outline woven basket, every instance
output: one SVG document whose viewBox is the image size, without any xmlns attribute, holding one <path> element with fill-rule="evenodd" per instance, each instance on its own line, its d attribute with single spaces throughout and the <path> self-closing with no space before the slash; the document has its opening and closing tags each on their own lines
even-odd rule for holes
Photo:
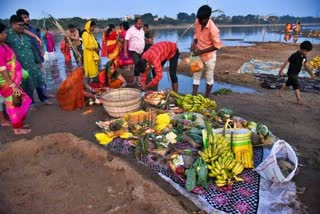
<svg viewBox="0 0 320 214">
<path fill-rule="evenodd" d="M 117 89 L 114 89 L 110 91 L 105 93 L 102 95 L 103 101 L 103 105 L 108 114 L 113 117 L 121 117 L 131 112 L 139 110 L 141 105 L 141 91 L 137 89 L 133 88 L 121 88 Z"/>
</svg>

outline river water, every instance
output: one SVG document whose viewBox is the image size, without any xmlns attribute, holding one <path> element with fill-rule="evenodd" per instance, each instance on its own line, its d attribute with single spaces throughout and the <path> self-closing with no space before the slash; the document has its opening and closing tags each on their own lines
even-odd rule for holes
<svg viewBox="0 0 320 214">
<path fill-rule="evenodd" d="M 244 27 L 237 26 L 235 27 L 220 27 L 220 36 L 223 46 L 248 46 L 255 45 L 251 42 L 285 42 L 283 32 L 284 26 L 254 26 Z M 57 61 L 45 63 L 42 70 L 45 74 L 45 78 L 48 85 L 49 90 L 53 90 L 57 88 L 60 83 L 64 80 L 69 72 L 76 66 L 74 61 L 70 64 L 66 64 L 62 55 L 59 49 L 59 45 L 63 37 L 62 35 L 55 35 L 56 47 L 56 53 Z M 167 41 L 177 42 L 180 52 L 188 52 L 193 38 L 193 29 L 191 28 L 181 37 L 185 29 L 156 29 L 152 30 L 154 34 L 154 42 Z M 252 93 L 254 90 L 249 88 L 241 87 L 220 83 L 215 83 L 214 90 L 218 89 L 222 87 L 228 88 L 238 92 Z M 179 90 L 183 89 L 186 93 L 191 91 L 192 79 L 189 77 L 179 76 L 179 81 L 180 83 Z M 302 26 L 302 31 L 320 30 L 320 25 L 310 25 L 308 26 Z M 170 86 L 165 75 L 159 85 L 159 90 L 162 90 Z M 315 44 L 320 44 L 320 38 L 310 38 L 298 37 L 298 42 L 305 40 L 309 40 Z M 94 33 L 98 41 L 101 44 L 102 33 Z M 108 61 L 106 58 L 102 58 L 101 65 L 103 65 Z M 200 91 L 206 90 L 201 86 Z M 292 40 L 287 42 L 293 42 Z M 205 85 L 203 82 L 201 85 Z"/>
</svg>

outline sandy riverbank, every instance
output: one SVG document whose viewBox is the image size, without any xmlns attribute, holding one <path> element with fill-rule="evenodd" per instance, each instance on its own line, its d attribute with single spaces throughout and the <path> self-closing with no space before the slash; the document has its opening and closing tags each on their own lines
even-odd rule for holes
<svg viewBox="0 0 320 214">
<path fill-rule="evenodd" d="M 44 203 L 56 203 L 56 209 L 52 209 L 52 213 L 59 213 L 76 211 L 86 205 L 86 209 L 91 209 L 94 214 L 104 210 L 92 209 L 97 206 L 103 207 L 105 203 L 110 204 L 116 199 L 107 194 L 95 193 L 106 185 L 115 187 L 119 184 L 116 177 L 102 179 L 104 167 L 95 162 L 95 158 L 87 160 L 87 156 L 92 157 L 96 154 L 102 154 L 101 151 L 87 152 L 84 156 L 84 160 L 77 160 L 79 148 L 71 146 L 66 142 L 64 147 L 61 135 L 46 135 L 54 133 L 67 132 L 89 141 L 95 141 L 93 134 L 98 130 L 95 121 L 108 119 L 108 116 L 102 106 L 95 106 L 71 112 L 63 112 L 57 104 L 50 106 L 40 106 L 38 110 L 30 112 L 26 122 L 32 126 L 32 133 L 24 137 L 14 136 L 11 128 L 0 127 L 1 144 L 8 144 L 0 154 L 0 211 L 8 209 L 17 213 L 27 213 L 28 208 L 32 207 L 37 210 L 43 210 L 43 204 L 36 202 L 38 197 L 43 198 Z M 320 193 L 317 188 L 320 175 L 320 149 L 319 138 L 320 116 L 320 94 L 302 93 L 305 104 L 301 105 L 296 104 L 294 95 L 292 90 L 288 91 L 282 99 L 276 96 L 276 90 L 263 90 L 251 74 L 238 74 L 237 71 L 241 65 L 251 59 L 284 61 L 298 48 L 298 44 L 270 43 L 262 43 L 249 47 L 224 47 L 218 54 L 215 79 L 219 81 L 256 88 L 260 93 L 252 94 L 232 94 L 224 96 L 212 96 L 217 102 L 219 107 L 231 108 L 241 117 L 266 124 L 273 133 L 298 149 L 300 155 L 299 160 L 303 166 L 298 174 L 294 179 L 299 187 L 306 187 L 304 194 L 299 195 L 302 202 L 309 207 L 309 213 L 319 213 L 320 205 L 316 199 L 320 198 Z M 132 182 L 125 184 L 123 188 L 133 188 L 131 192 L 127 192 L 130 196 L 143 185 L 157 185 L 152 190 L 160 199 L 174 197 L 173 205 L 177 210 L 173 213 L 184 212 L 191 213 L 196 207 L 150 170 L 134 162 L 120 162 L 129 172 L 133 167 L 142 177 L 131 175 Z M 153 209 L 141 202 L 145 200 L 150 200 L 150 196 L 146 193 L 142 199 L 123 201 L 125 205 L 135 205 L 145 213 L 158 213 L 163 208 L 167 206 L 165 201 L 159 200 L 157 208 Z M 45 160 L 50 145 L 57 145 L 69 152 L 62 153 L 58 151 L 53 152 L 53 160 L 50 164 Z M 308 59 L 320 54 L 320 46 L 316 44 Z M 179 71 L 188 75 L 187 68 L 180 64 Z M 77 194 L 86 192 L 82 196 L 83 200 L 72 200 Z M 63 198 L 71 204 L 66 204 L 58 198 L 60 193 L 64 193 Z M 80 139 L 67 134 L 69 141 L 74 142 Z M 32 182 L 32 177 L 45 176 L 36 179 L 40 183 Z M 82 147 L 89 142 L 82 141 L 78 145 Z M 92 114 L 82 114 L 92 108 Z M 63 177 L 62 181 L 56 178 L 55 174 Z M 71 189 L 70 185 L 84 183 L 75 187 Z M 63 157 L 64 162 L 58 161 L 60 156 Z M 67 172 L 71 170 L 74 175 L 70 176 Z M 89 204 L 84 204 L 85 200 L 91 200 Z M 27 142 L 37 136 L 43 136 Z M 124 178 L 120 172 L 118 178 Z M 92 175 L 82 177 L 86 173 Z M 54 201 L 53 195 L 58 196 Z M 96 186 L 90 184 L 94 181 Z M 43 191 L 38 190 L 43 187 Z M 112 209 L 116 207 L 106 207 Z M 63 192 L 64 187 L 67 191 Z"/>
</svg>

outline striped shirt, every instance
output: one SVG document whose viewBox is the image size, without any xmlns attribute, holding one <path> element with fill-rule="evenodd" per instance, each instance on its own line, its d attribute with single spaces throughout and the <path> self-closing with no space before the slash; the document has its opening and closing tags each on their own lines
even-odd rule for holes
<svg viewBox="0 0 320 214">
<path fill-rule="evenodd" d="M 149 86 L 156 86 L 162 78 L 162 62 L 170 59 L 173 58 L 177 50 L 177 46 L 176 43 L 170 42 L 160 42 L 153 45 L 142 55 L 142 59 L 146 59 L 153 67 L 155 70 L 156 75 L 153 79 L 148 85 Z M 148 72 L 145 72 L 141 74 L 141 84 L 145 86 L 146 85 L 147 75 Z"/>
<path fill-rule="evenodd" d="M 222 44 L 219 35 L 219 30 L 212 20 L 210 19 L 207 24 L 203 29 L 197 18 L 196 22 L 195 20 L 194 39 L 198 39 L 197 47 L 201 50 L 214 46 L 215 48 L 220 49 Z M 214 51 L 213 52 L 209 52 L 199 55 L 202 60 L 202 61 L 207 62 L 213 55 Z"/>
</svg>

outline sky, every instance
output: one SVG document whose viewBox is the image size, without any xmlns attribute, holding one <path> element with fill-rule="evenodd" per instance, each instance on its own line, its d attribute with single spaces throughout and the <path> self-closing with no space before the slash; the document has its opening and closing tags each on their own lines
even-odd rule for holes
<svg viewBox="0 0 320 214">
<path fill-rule="evenodd" d="M 320 7 L 319 0 L 121 0 L 117 1 L 105 0 L 0 0 L 0 19 L 8 18 L 15 13 L 17 9 L 23 8 L 29 11 L 31 18 L 37 19 L 45 17 L 46 12 L 57 18 L 68 18 L 72 17 L 93 18 L 120 18 L 125 16 L 134 14 L 141 15 L 149 12 L 160 17 L 166 16 L 174 18 L 180 12 L 184 12 L 189 14 L 196 13 L 197 9 L 204 4 L 208 4 L 214 9 L 221 9 L 227 16 L 242 15 L 274 15 L 278 16 L 287 15 L 299 17 L 304 16 L 309 16 L 320 17 Z"/>
</svg>

